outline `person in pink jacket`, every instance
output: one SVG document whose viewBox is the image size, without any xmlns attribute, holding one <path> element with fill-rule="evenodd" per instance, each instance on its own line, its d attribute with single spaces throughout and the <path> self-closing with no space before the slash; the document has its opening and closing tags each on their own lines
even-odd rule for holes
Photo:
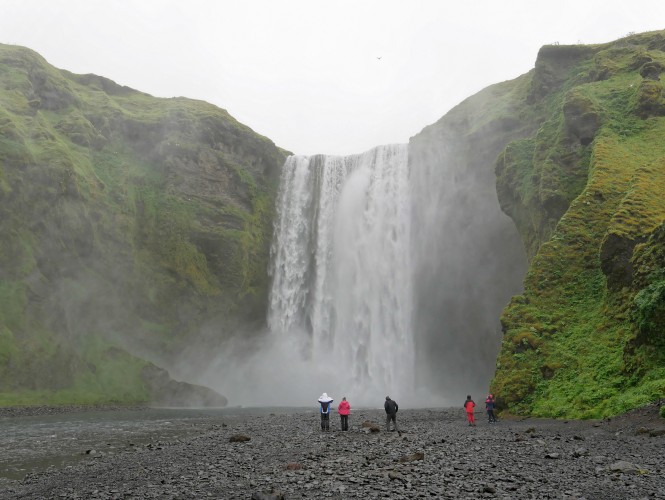
<svg viewBox="0 0 665 500">
<path fill-rule="evenodd" d="M 474 411 L 476 405 L 475 404 L 470 395 L 467 395 L 467 398 L 464 404 L 464 407 L 466 411 L 468 423 L 469 426 L 475 426 Z"/>
<path fill-rule="evenodd" d="M 350 413 L 350 405 L 344 396 L 342 400 L 338 406 L 338 412 L 341 418 L 341 431 L 348 431 L 348 417 Z"/>
</svg>

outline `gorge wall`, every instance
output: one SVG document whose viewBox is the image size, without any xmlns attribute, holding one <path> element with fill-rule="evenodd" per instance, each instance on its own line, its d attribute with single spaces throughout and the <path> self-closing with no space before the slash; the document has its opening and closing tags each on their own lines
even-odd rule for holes
<svg viewBox="0 0 665 500">
<path fill-rule="evenodd" d="M 411 140 L 412 162 L 419 167 L 457 163 L 453 178 L 441 178 L 433 196 L 452 196 L 460 210 L 447 211 L 434 231 L 442 230 L 438 242 L 463 239 L 475 220 L 496 217 L 491 208 L 483 213 L 481 200 L 493 196 L 487 187 L 494 184 L 502 210 L 511 217 L 520 235 L 529 262 L 522 293 L 513 297 L 501 316 L 503 334 L 498 361 L 486 373 L 496 372 L 490 385 L 502 408 L 517 414 L 586 418 L 612 415 L 660 398 L 665 394 L 665 266 L 663 240 L 665 213 L 664 95 L 661 75 L 665 67 L 665 31 L 630 36 L 612 43 L 587 46 L 545 46 L 540 50 L 534 70 L 517 79 L 489 87 L 468 99 Z M 491 342 L 491 335 L 476 336 L 478 331 L 491 332 L 491 324 L 483 320 L 483 312 L 507 290 L 519 267 L 521 253 L 514 245 L 511 230 L 497 218 L 469 240 L 458 260 L 453 254 L 423 268 L 418 280 L 426 292 L 417 299 L 428 314 L 416 314 L 417 321 L 433 323 L 424 337 L 425 354 L 463 368 L 483 357 L 483 342 Z M 469 279 L 465 293 L 455 294 L 464 281 L 449 291 L 443 283 L 459 272 Z M 448 339 L 440 325 L 453 321 L 455 345 L 444 347 Z M 471 281 L 493 272 L 494 291 Z M 440 384 L 446 384 L 445 371 L 428 362 Z M 450 214 L 459 221 L 442 231 Z M 478 262 L 486 267 L 476 274 Z M 455 185 L 447 194 L 446 182 Z M 479 259 L 465 259 L 475 252 Z"/>
<path fill-rule="evenodd" d="M 510 142 L 496 161 L 497 188 L 502 208 L 515 220 L 530 259 L 522 295 L 514 297 L 502 315 L 504 338 L 492 387 L 507 408 L 516 413 L 550 416 L 597 417 L 619 413 L 665 395 L 665 280 L 662 234 L 665 229 L 665 96 L 661 76 L 665 66 L 665 32 L 655 32 L 630 36 L 609 44 L 589 46 L 546 46 L 541 49 L 528 86 L 524 90 L 518 112 L 537 121 L 539 127 L 523 139 Z"/>
<path fill-rule="evenodd" d="M 418 194 L 410 207 L 411 267 L 414 383 L 455 404 L 460 394 L 484 392 L 489 382 L 502 407 L 513 413 L 565 417 L 601 417 L 633 408 L 665 394 L 665 96 L 660 76 L 665 68 L 665 31 L 634 35 L 600 46 L 543 46 L 530 73 L 487 88 L 463 102 L 411 139 L 408 147 L 410 195 Z M 213 105 L 181 98 L 160 100 L 93 75 L 75 75 L 56 69 L 28 49 L 0 45 L 0 402 L 147 400 L 160 365 L 191 381 L 205 383 L 223 393 L 230 387 L 224 369 L 243 365 L 255 372 L 252 355 L 273 341 L 265 327 L 271 281 L 268 270 L 279 177 L 287 154 Z"/>
<path fill-rule="evenodd" d="M 52 67 L 33 51 L 0 45 L 0 394 L 0 403 L 138 401 L 164 398 L 155 393 L 180 391 L 156 365 L 166 366 L 191 342 L 228 336 L 241 324 L 263 324 L 267 289 L 267 269 L 276 187 L 285 153 L 213 105 L 184 98 L 158 99 L 94 75 L 75 75 Z"/>
</svg>

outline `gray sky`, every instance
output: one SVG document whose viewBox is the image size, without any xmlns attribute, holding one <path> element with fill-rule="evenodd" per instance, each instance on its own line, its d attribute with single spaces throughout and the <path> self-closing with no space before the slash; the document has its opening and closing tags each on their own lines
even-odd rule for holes
<svg viewBox="0 0 665 500">
<path fill-rule="evenodd" d="M 159 97 L 183 96 L 205 100 L 228 110 L 234 117 L 282 147 L 299 154 L 355 154 L 381 144 L 405 142 L 465 98 L 491 84 L 514 78 L 532 69 L 539 47 L 549 43 L 599 43 L 613 40 L 629 33 L 665 29 L 665 0 L 561 0 L 546 2 L 535 0 L 494 1 L 374 0 L 285 1 L 273 0 L 59 0 L 0 0 L 0 43 L 24 45 L 42 54 L 52 65 L 78 73 L 94 73 Z"/>
</svg>

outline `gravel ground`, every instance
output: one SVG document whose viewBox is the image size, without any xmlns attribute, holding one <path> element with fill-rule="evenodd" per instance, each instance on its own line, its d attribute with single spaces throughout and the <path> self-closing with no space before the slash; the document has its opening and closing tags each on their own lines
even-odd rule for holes
<svg viewBox="0 0 665 500">
<path fill-rule="evenodd" d="M 658 417 L 656 404 L 620 417 L 604 421 L 504 420 L 489 425 L 479 411 L 476 428 L 466 425 L 463 409 L 400 410 L 397 418 L 401 433 L 385 431 L 383 410 L 360 410 L 352 412 L 349 432 L 339 431 L 339 419 L 331 417 L 331 432 L 320 432 L 317 413 L 301 411 L 201 420 L 197 432 L 168 442 L 157 442 L 121 449 L 117 453 L 85 458 L 74 465 L 30 474 L 22 480 L 2 483 L 1 498 L 84 498 L 88 499 L 175 498 L 271 499 L 282 498 L 583 498 L 594 499 L 635 498 L 665 498 L 665 420 Z M 380 424 L 378 433 L 362 426 L 364 421 Z M 244 436 L 245 440 L 233 441 L 235 436 Z"/>
</svg>

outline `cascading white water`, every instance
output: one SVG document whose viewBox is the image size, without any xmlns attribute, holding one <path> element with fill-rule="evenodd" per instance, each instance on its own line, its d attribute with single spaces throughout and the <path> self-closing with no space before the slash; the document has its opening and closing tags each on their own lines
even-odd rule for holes
<svg viewBox="0 0 665 500">
<path fill-rule="evenodd" d="M 284 167 L 277 206 L 278 214 L 271 253 L 271 272 L 273 279 L 267 325 L 282 344 L 294 346 L 308 372 L 298 375 L 320 385 L 319 392 L 333 390 L 354 396 L 356 401 L 377 400 L 378 395 L 406 393 L 413 390 L 414 352 L 412 329 L 412 275 L 410 251 L 410 196 L 407 145 L 379 146 L 363 154 L 343 157 L 337 156 L 289 156 Z"/>
</svg>

